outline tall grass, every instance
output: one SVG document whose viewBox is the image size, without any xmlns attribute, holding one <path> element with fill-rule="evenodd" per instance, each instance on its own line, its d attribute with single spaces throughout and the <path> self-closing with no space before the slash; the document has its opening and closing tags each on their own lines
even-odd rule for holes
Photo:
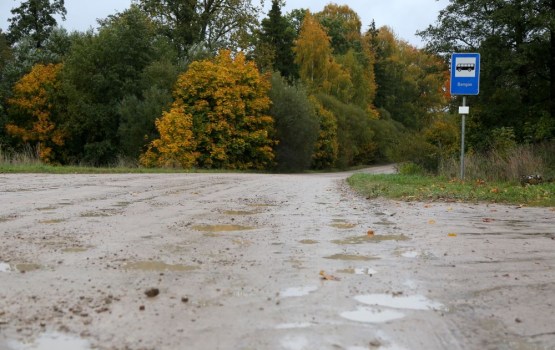
<svg viewBox="0 0 555 350">
<path fill-rule="evenodd" d="M 37 151 L 30 146 L 27 146 L 21 150 L 17 152 L 4 149 L 0 146 L 0 165 L 7 166 L 34 166 L 43 165 L 43 164 L 38 155 Z"/>
<path fill-rule="evenodd" d="M 465 177 L 469 179 L 480 179 L 490 181 L 497 181 L 518 182 L 521 176 L 533 175 L 537 174 L 542 176 L 546 179 L 555 177 L 555 142 L 538 145 L 520 145 L 504 150 L 493 150 L 487 153 L 482 154 L 471 152 L 466 155 L 465 160 Z M 460 160 L 457 158 L 451 158 L 446 160 L 441 161 L 438 171 L 439 175 L 451 178 L 457 177 L 460 172 Z"/>
</svg>

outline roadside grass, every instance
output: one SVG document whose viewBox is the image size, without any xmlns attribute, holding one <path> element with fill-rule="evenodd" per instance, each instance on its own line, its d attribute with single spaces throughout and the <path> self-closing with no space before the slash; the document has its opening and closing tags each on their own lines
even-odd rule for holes
<svg viewBox="0 0 555 350">
<path fill-rule="evenodd" d="M 348 179 L 348 183 L 358 192 L 369 198 L 383 197 L 408 201 L 433 201 L 456 202 L 477 202 L 511 204 L 531 206 L 543 206 L 550 207 L 555 206 L 555 183 L 547 183 L 522 187 L 519 183 L 505 182 L 463 181 L 440 177 L 417 175 L 402 175 L 398 174 L 388 175 L 355 174 Z"/>
</svg>

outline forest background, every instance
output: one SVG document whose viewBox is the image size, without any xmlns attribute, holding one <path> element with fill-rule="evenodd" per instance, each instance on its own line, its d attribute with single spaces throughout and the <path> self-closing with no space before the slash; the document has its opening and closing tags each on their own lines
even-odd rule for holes
<svg viewBox="0 0 555 350">
<path fill-rule="evenodd" d="M 482 59 L 480 95 L 468 98 L 472 113 L 468 119 L 467 144 L 470 155 L 485 155 L 486 167 L 496 160 L 510 165 L 515 154 L 521 155 L 512 176 L 554 168 L 555 101 L 555 0 L 453 1 L 440 13 L 437 22 L 418 33 L 428 43 L 422 50 L 399 38 L 389 26 L 362 28 L 359 16 L 347 6 L 330 3 L 316 14 L 301 8 L 282 14 L 283 2 L 273 0 L 270 12 L 260 21 L 262 10 L 247 0 L 135 0 L 129 9 L 100 20 L 97 30 L 68 33 L 53 17 L 66 14 L 63 0 L 29 0 L 13 9 L 8 31 L 0 34 L 0 148 L 4 156 L 30 150 L 44 163 L 55 164 L 111 165 L 122 162 L 150 167 L 253 169 L 288 171 L 340 168 L 383 162 L 410 162 L 407 170 L 452 172 L 459 152 L 460 136 L 459 100 L 449 95 L 449 59 L 452 52 L 480 52 Z"/>
</svg>

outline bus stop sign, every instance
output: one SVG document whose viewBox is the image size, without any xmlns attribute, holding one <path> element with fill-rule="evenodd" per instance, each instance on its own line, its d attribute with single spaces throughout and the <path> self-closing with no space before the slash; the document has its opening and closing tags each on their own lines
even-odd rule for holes
<svg viewBox="0 0 555 350">
<path fill-rule="evenodd" d="M 479 95 L 480 62 L 480 54 L 476 53 L 453 53 L 451 59 L 451 90 L 450 88 L 451 95 Z"/>
</svg>

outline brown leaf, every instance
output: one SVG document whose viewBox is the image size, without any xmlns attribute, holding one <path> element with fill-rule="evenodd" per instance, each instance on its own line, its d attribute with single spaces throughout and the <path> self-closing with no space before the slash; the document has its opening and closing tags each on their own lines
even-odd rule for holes
<svg viewBox="0 0 555 350">
<path fill-rule="evenodd" d="M 457 234 L 455 233 L 450 233 L 449 232 L 448 237 L 457 237 Z"/>
<path fill-rule="evenodd" d="M 319 274 L 323 280 L 332 281 L 337 281 L 341 280 L 339 278 L 332 275 L 325 273 L 322 269 Z"/>
<path fill-rule="evenodd" d="M 495 221 L 495 219 L 489 218 L 483 218 L 482 220 L 483 222 L 488 223 Z"/>
<path fill-rule="evenodd" d="M 369 230 L 368 229 L 367 234 L 369 237 L 374 237 L 375 234 L 373 230 Z"/>
</svg>

